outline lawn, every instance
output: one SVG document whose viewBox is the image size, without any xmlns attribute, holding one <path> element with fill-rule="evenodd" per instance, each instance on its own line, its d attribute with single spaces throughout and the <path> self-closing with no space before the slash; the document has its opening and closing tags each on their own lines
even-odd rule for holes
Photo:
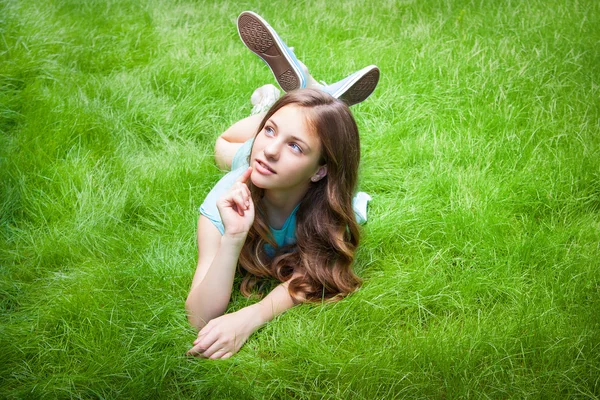
<svg viewBox="0 0 600 400">
<path fill-rule="evenodd" d="M 469 1 L 334 1 L 53 0 L 0 0 L 0 398 L 123 398 L 308 399 L 469 398 L 588 399 L 600 397 L 600 2 L 591 0 Z M 274 26 L 316 78 L 331 83 L 371 63 L 383 71 L 378 88 L 367 101 L 352 108 L 361 132 L 360 189 L 373 197 L 354 268 L 365 282 L 359 291 L 339 303 L 296 306 L 255 333 L 237 355 L 228 360 L 210 361 L 184 356 L 196 335 L 185 319 L 184 303 L 195 268 L 197 207 L 222 174 L 212 160 L 214 139 L 230 124 L 250 114 L 250 95 L 257 86 L 275 82 L 267 66 L 238 39 L 235 20 L 246 8 L 260 13 Z M 257 301 L 242 296 L 236 286 L 230 311 Z"/>
</svg>

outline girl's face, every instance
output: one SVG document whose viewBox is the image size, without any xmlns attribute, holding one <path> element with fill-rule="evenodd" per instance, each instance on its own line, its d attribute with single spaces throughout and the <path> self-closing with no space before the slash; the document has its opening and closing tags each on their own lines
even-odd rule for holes
<svg viewBox="0 0 600 400">
<path fill-rule="evenodd" d="M 251 179 L 255 186 L 265 189 L 287 190 L 291 191 L 307 189 L 310 184 L 312 178 L 321 177 L 324 173 L 324 169 L 319 166 L 321 155 L 321 144 L 319 138 L 308 126 L 302 108 L 294 105 L 286 105 L 273 114 L 256 137 L 252 149 L 250 164 L 253 168 Z"/>
</svg>

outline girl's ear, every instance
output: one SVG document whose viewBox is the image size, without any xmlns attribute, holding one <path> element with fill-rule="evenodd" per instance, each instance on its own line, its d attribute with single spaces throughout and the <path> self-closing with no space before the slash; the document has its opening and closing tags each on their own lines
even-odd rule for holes
<svg viewBox="0 0 600 400">
<path fill-rule="evenodd" d="M 311 181 L 313 182 L 317 182 L 323 178 L 327 175 L 327 165 L 322 165 L 324 166 L 319 167 L 318 171 L 311 177 Z"/>
</svg>

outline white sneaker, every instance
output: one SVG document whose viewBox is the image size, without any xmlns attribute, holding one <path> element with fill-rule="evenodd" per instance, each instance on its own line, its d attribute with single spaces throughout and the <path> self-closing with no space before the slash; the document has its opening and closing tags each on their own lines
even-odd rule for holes
<svg viewBox="0 0 600 400">
<path fill-rule="evenodd" d="M 293 90 L 306 87 L 306 78 L 300 66 L 299 61 L 295 55 L 292 48 L 288 47 L 270 25 L 261 17 L 257 14 L 250 11 L 244 11 L 239 16 L 237 22 L 238 32 L 241 39 L 247 47 L 261 58 L 271 69 L 277 81 L 282 89 L 287 92 Z"/>
<path fill-rule="evenodd" d="M 342 100 L 350 106 L 361 102 L 371 95 L 378 83 L 380 75 L 380 70 L 375 65 L 371 65 L 360 70 L 333 84 L 325 86 L 321 89 L 334 97 Z"/>
</svg>

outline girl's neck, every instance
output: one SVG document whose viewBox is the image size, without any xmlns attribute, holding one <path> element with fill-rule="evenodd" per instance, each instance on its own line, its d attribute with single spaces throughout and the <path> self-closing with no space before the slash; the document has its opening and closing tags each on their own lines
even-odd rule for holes
<svg viewBox="0 0 600 400">
<path fill-rule="evenodd" d="M 267 215 L 268 222 L 271 227 L 275 229 L 281 229 L 289 216 L 301 200 L 308 188 L 304 190 L 291 193 L 288 191 L 266 190 L 263 199 L 262 199 Z"/>
</svg>

